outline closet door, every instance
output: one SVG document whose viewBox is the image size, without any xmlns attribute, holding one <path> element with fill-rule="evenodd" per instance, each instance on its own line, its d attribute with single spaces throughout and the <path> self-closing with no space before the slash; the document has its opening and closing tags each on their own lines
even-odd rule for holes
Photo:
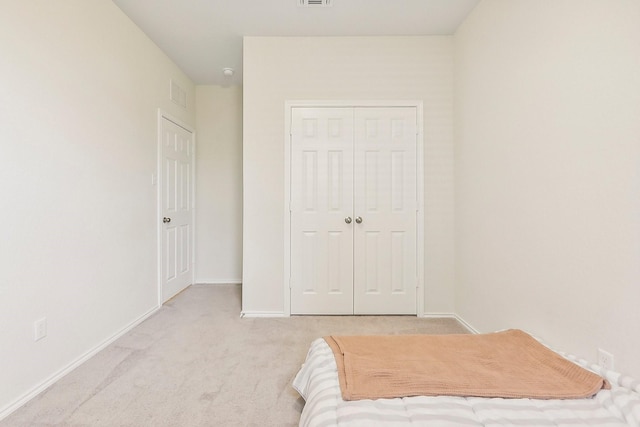
<svg viewBox="0 0 640 427">
<path fill-rule="evenodd" d="M 291 200 L 290 204 L 291 230 L 291 314 L 353 314 L 353 137 L 353 108 L 293 108 L 291 122 Z"/>
<path fill-rule="evenodd" d="M 412 107 L 356 108 L 319 108 L 302 107 L 291 109 L 291 232 L 291 314 L 416 314 L 417 259 L 416 236 L 417 198 L 416 143 L 417 124 L 416 109 Z"/>
<path fill-rule="evenodd" d="M 416 291 L 417 279 L 416 248 L 417 186 L 416 155 L 417 121 L 415 107 L 386 107 L 382 108 L 356 108 L 355 113 L 355 165 L 354 172 L 355 186 L 354 223 L 354 314 L 416 314 Z"/>
</svg>

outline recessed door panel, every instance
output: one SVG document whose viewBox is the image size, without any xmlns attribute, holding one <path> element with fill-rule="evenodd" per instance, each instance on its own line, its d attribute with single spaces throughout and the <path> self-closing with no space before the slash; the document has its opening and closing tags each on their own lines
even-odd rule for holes
<svg viewBox="0 0 640 427">
<path fill-rule="evenodd" d="M 344 168 L 343 159 L 344 157 L 342 151 L 328 151 L 328 204 L 329 202 L 328 211 L 337 212 L 344 210 L 343 202 L 344 176 Z"/>
<path fill-rule="evenodd" d="M 390 186 L 391 196 L 391 212 L 401 212 L 404 210 L 405 200 L 404 194 L 405 186 L 405 152 L 401 151 L 393 151 L 391 154 L 391 182 Z"/>
<path fill-rule="evenodd" d="M 301 256 L 302 270 L 307 272 L 306 279 L 303 283 L 303 293 L 307 295 L 315 295 L 319 293 L 318 284 L 318 270 L 317 266 L 318 254 L 318 246 L 319 244 L 318 233 L 314 231 L 303 231 L 301 238 Z"/>
<path fill-rule="evenodd" d="M 369 295 L 377 295 L 381 293 L 380 284 L 379 269 L 378 269 L 380 258 L 379 260 L 380 233 L 376 231 L 369 231 L 364 233 L 364 246 L 357 249 L 363 252 L 357 259 L 363 263 L 362 267 L 364 271 L 364 282 L 365 293 Z"/>
<path fill-rule="evenodd" d="M 327 276 L 328 290 L 329 294 L 336 295 L 348 294 L 352 292 L 350 277 L 341 277 L 345 272 L 342 267 L 345 262 L 345 257 L 351 259 L 351 254 L 347 254 L 343 253 L 344 247 L 343 241 L 345 238 L 345 232 L 341 231 L 333 231 L 328 233 L 328 251 Z"/>
<path fill-rule="evenodd" d="M 165 158 L 165 193 L 164 197 L 165 209 L 167 213 L 175 213 L 177 210 L 177 188 L 176 188 L 178 164 L 177 160 L 172 158 Z"/>
<path fill-rule="evenodd" d="M 177 275 L 177 254 L 178 242 L 177 231 L 176 227 L 167 227 L 167 230 L 165 232 L 166 239 L 165 252 L 165 281 L 170 281 L 174 279 Z"/>
<path fill-rule="evenodd" d="M 318 207 L 318 181 L 317 183 L 318 175 L 318 155 L 317 151 L 312 151 L 308 150 L 303 152 L 302 153 L 303 169 L 302 174 L 303 186 L 304 210 L 307 212 L 316 212 Z"/>
<path fill-rule="evenodd" d="M 405 252 L 406 247 L 405 240 L 406 232 L 402 231 L 391 231 L 391 261 L 390 280 L 391 292 L 394 294 L 401 294 L 406 292 L 407 286 L 411 284 L 406 283 L 405 264 L 406 259 Z"/>
<path fill-rule="evenodd" d="M 180 273 L 185 274 L 189 272 L 191 264 L 191 228 L 189 224 L 184 224 L 180 226 L 180 242 L 179 246 L 180 254 Z"/>
<path fill-rule="evenodd" d="M 368 150 L 364 154 L 364 192 L 358 196 L 360 197 L 364 197 L 366 212 L 374 212 L 378 210 L 380 191 L 379 183 L 380 177 L 380 151 Z M 356 179 L 362 179 L 359 175 Z"/>
<path fill-rule="evenodd" d="M 179 199 L 179 207 L 181 211 L 189 211 L 191 202 L 191 190 L 190 192 L 191 184 L 191 166 L 189 163 L 182 161 L 180 164 L 180 174 L 179 181 L 180 183 L 178 201 Z"/>
</svg>

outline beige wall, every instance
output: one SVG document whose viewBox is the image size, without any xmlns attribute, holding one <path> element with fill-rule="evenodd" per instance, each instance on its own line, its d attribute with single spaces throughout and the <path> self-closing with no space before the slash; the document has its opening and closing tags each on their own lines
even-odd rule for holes
<svg viewBox="0 0 640 427">
<path fill-rule="evenodd" d="M 31 392 L 157 306 L 157 187 L 151 184 L 157 163 L 157 116 L 159 107 L 192 126 L 196 124 L 193 109 L 194 87 L 188 78 L 109 0 L 3 1 L 0 17 L 0 99 L 0 193 L 2 197 L 2 226 L 0 237 L 0 419 Z M 168 100 L 169 79 L 177 80 L 188 93 L 189 111 Z M 48 321 L 48 335 L 43 341 L 33 342 L 33 322 L 45 315 Z"/>
<path fill-rule="evenodd" d="M 452 37 L 368 37 L 284 38 L 248 37 L 244 39 L 244 140 L 243 144 L 244 178 L 243 311 L 251 313 L 280 313 L 284 311 L 284 133 L 284 105 L 286 100 L 385 100 L 416 99 L 424 101 L 425 191 L 425 309 L 427 313 L 451 313 L 453 309 L 453 234 L 452 57 Z"/>
<path fill-rule="evenodd" d="M 595 361 L 598 346 L 615 355 L 616 368 L 640 377 L 640 343 L 636 332 L 640 319 L 640 55 L 640 2 L 623 0 L 504 1 L 483 0 L 455 35 L 456 247 L 456 312 L 482 333 L 503 328 L 523 328 L 545 339 L 552 345 Z"/>
<path fill-rule="evenodd" d="M 242 263 L 242 88 L 238 86 L 223 87 L 217 86 L 196 86 L 197 132 L 197 190 L 196 203 L 197 207 L 196 222 L 197 231 L 196 242 L 196 283 L 241 283 Z"/>
</svg>

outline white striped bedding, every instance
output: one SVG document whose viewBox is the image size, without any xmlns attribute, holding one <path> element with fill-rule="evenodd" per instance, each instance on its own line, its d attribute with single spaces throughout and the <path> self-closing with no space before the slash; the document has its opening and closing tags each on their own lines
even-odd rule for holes
<svg viewBox="0 0 640 427">
<path fill-rule="evenodd" d="M 331 350 L 321 337 L 312 343 L 305 362 L 293 381 L 293 386 L 306 401 L 301 416 L 299 427 L 326 427 L 330 426 L 355 427 L 392 426 L 396 427 L 419 426 L 445 427 L 452 426 L 613 426 L 640 426 L 640 381 L 609 371 L 602 371 L 599 367 L 567 355 L 563 355 L 579 365 L 598 373 L 608 379 L 612 386 L 611 390 L 602 390 L 591 399 L 557 400 L 511 399 L 493 398 L 457 397 L 444 396 L 430 397 L 423 396 L 391 399 L 344 401 L 341 396 L 335 359 Z"/>
</svg>

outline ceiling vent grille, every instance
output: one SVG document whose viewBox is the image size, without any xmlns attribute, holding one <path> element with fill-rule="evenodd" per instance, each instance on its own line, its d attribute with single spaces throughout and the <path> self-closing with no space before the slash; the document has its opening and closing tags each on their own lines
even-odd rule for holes
<svg viewBox="0 0 640 427">
<path fill-rule="evenodd" d="M 331 0 L 298 0 L 298 5 L 302 7 L 308 7 L 312 8 L 321 7 L 327 7 L 332 6 L 333 1 Z"/>
</svg>

